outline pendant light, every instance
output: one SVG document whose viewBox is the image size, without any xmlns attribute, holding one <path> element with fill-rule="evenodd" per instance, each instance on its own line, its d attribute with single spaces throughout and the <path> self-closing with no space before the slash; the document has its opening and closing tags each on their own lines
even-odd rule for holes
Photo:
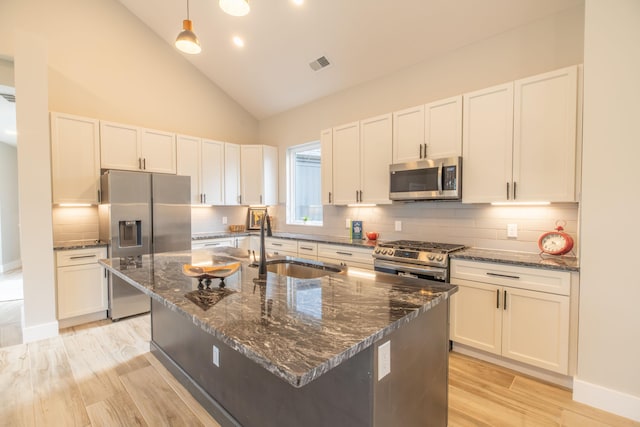
<svg viewBox="0 0 640 427">
<path fill-rule="evenodd" d="M 248 0 L 219 0 L 219 5 L 222 10 L 226 13 L 233 16 L 245 16 L 250 12 L 250 8 Z"/>
<path fill-rule="evenodd" d="M 189 1 L 187 0 L 187 19 L 183 21 L 183 31 L 179 33 L 177 37 L 175 42 L 175 46 L 181 51 L 188 54 L 199 54 L 201 51 L 201 47 L 198 39 L 193 30 L 192 22 L 189 18 Z"/>
</svg>

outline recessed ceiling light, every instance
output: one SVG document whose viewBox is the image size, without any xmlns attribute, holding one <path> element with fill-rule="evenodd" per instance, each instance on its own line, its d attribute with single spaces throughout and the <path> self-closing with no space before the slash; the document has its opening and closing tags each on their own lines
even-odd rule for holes
<svg viewBox="0 0 640 427">
<path fill-rule="evenodd" d="M 293 3 L 299 6 L 303 4 L 304 2 L 304 0 L 292 0 Z"/>
<path fill-rule="evenodd" d="M 236 46 L 240 47 L 244 47 L 244 40 L 238 36 L 234 36 L 233 38 L 233 42 Z"/>
</svg>

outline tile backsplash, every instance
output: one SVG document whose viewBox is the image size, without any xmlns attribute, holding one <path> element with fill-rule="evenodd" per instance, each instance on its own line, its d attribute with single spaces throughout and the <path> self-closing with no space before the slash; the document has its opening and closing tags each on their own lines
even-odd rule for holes
<svg viewBox="0 0 640 427">
<path fill-rule="evenodd" d="M 538 252 L 537 241 L 541 233 L 554 229 L 557 221 L 565 221 L 564 229 L 575 239 L 574 251 L 577 255 L 578 241 L 577 236 L 579 212 L 578 203 L 554 204 L 550 206 L 511 206 L 467 205 L 457 202 L 416 202 L 370 207 L 324 206 L 324 223 L 323 227 L 286 224 L 286 213 L 284 205 L 269 207 L 269 214 L 275 218 L 273 226 L 275 231 L 345 237 L 349 235 L 349 231 L 345 226 L 345 219 L 362 220 L 365 231 L 378 231 L 382 240 L 409 239 L 463 244 L 472 247 L 529 252 Z M 98 208 L 93 207 L 53 207 L 54 242 L 98 239 Z M 193 207 L 192 212 L 192 235 L 202 235 L 226 231 L 231 224 L 247 224 L 247 207 Z M 507 237 L 507 224 L 517 224 L 518 237 Z M 402 231 L 395 231 L 395 221 L 401 221 Z M 223 217 L 227 217 L 227 224 L 223 224 Z"/>
<path fill-rule="evenodd" d="M 270 208 L 270 214 L 275 215 L 276 231 L 348 237 L 349 231 L 345 226 L 345 219 L 362 220 L 364 231 L 378 231 L 382 240 L 408 239 L 461 244 L 472 247 L 529 252 L 539 252 L 537 242 L 540 235 L 544 232 L 552 230 L 556 227 L 556 221 L 565 221 L 564 228 L 575 240 L 574 251 L 577 255 L 577 237 L 579 210 L 577 203 L 555 204 L 548 206 L 510 206 L 468 205 L 457 202 L 417 202 L 365 207 L 324 206 L 323 211 L 324 220 L 322 227 L 297 225 L 287 225 L 284 205 Z M 517 224 L 518 237 L 507 237 L 507 224 Z M 395 221 L 401 221 L 402 231 L 395 231 Z"/>
</svg>

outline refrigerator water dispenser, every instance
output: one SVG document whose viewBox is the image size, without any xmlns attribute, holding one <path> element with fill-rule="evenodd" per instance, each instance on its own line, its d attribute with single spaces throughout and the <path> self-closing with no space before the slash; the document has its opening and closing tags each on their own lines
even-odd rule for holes
<svg viewBox="0 0 640 427">
<path fill-rule="evenodd" d="M 123 248 L 130 247 L 137 247 L 142 246 L 142 220 L 124 220 L 119 222 L 119 247 Z"/>
</svg>

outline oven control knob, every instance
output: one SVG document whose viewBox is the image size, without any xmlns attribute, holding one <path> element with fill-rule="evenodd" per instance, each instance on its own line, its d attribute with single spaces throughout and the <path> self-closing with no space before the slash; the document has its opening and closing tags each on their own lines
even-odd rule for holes
<svg viewBox="0 0 640 427">
<path fill-rule="evenodd" d="M 441 262 L 444 259 L 442 255 L 441 255 L 437 257 L 437 261 Z"/>
<path fill-rule="evenodd" d="M 433 261 L 435 257 L 434 255 L 429 255 L 428 258 L 430 261 Z"/>
<path fill-rule="evenodd" d="M 393 251 L 394 253 L 393 249 L 390 249 L 387 251 L 388 255 L 393 255 Z"/>
<path fill-rule="evenodd" d="M 378 248 L 377 247 L 374 251 L 375 254 L 379 254 L 381 250 Z"/>
</svg>

